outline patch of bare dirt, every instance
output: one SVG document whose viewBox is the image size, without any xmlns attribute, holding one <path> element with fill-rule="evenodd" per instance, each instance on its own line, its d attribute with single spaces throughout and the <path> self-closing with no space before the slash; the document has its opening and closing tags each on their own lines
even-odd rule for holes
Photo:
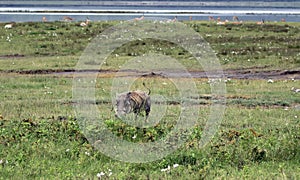
<svg viewBox="0 0 300 180">
<path fill-rule="evenodd" d="M 20 58 L 25 57 L 25 55 L 19 54 L 9 54 L 7 55 L 0 55 L 0 59 L 5 59 L 16 58 Z"/>
<path fill-rule="evenodd" d="M 240 69 L 236 70 L 224 70 L 223 73 L 226 78 L 237 79 L 276 79 L 300 79 L 300 70 L 272 70 L 250 69 Z M 188 73 L 179 71 L 166 71 L 150 72 L 146 72 L 131 70 L 123 71 L 122 76 L 131 76 L 154 77 L 173 77 L 184 78 L 188 77 L 199 78 L 207 78 L 207 75 L 205 71 L 192 71 Z M 98 73 L 99 75 L 103 74 L 115 76 L 118 71 L 112 70 L 95 70 L 95 69 L 80 71 L 69 69 L 70 70 L 50 69 L 43 70 L 14 70 L 2 71 L 2 73 L 7 73 L 30 74 L 42 74 L 65 75 L 71 75 L 81 73 L 79 74 L 92 73 Z"/>
<path fill-rule="evenodd" d="M 296 79 L 300 79 L 300 70 L 270 70 L 266 71 L 260 70 L 262 71 L 248 70 L 226 70 L 228 71 L 224 71 L 225 76 L 229 78 L 240 79 L 287 79 L 291 78 Z"/>
</svg>

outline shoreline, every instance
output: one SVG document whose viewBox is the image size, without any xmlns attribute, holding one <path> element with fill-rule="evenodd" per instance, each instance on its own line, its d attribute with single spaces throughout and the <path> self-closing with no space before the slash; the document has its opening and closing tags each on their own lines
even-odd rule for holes
<svg viewBox="0 0 300 180">
<path fill-rule="evenodd" d="M 241 14 L 237 12 L 218 13 L 208 12 L 204 13 L 188 12 L 161 12 L 138 10 L 136 11 L 99 11 L 95 12 L 91 11 L 56 11 L 24 12 L 0 12 L 0 22 L 37 22 L 41 21 L 44 17 L 50 22 L 60 20 L 65 16 L 68 16 L 80 21 L 84 20 L 88 17 L 91 21 L 117 21 L 130 20 L 139 17 L 143 15 L 148 18 L 160 19 L 163 18 L 172 19 L 176 16 L 178 21 L 186 21 L 190 20 L 201 21 L 205 21 L 209 20 L 209 17 L 214 17 L 214 19 L 220 18 L 223 20 L 232 20 L 233 16 L 238 16 L 241 21 L 246 22 L 256 22 L 264 20 L 266 22 L 279 22 L 283 20 L 286 22 L 300 22 L 300 14 L 286 14 L 282 13 L 276 14 L 257 14 L 253 13 Z"/>
<path fill-rule="evenodd" d="M 153 1 L 117 1 L 107 1 L 109 0 L 99 1 L 90 0 L 82 1 L 78 1 L 66 0 L 62 1 L 56 0 L 50 1 L 42 0 L 36 1 L 32 0 L 28 2 L 19 0 L 15 1 L 10 1 L 6 0 L 0 2 L 0 5 L 46 5 L 50 6 L 57 5 L 85 6 L 184 6 L 195 6 L 202 7 L 213 6 L 218 7 L 222 6 L 241 7 L 275 7 L 296 8 L 300 8 L 300 2 L 279 2 L 273 1 L 269 2 L 261 1 L 241 1 L 243 0 L 237 1 L 216 2 L 210 1 L 195 1 L 197 0 L 191 1 L 161 1 L 157 0 Z"/>
<path fill-rule="evenodd" d="M 84 10 L 70 9 L 43 9 L 37 8 L 39 9 L 31 8 L 33 9 L 14 8 L 16 9 L 8 8 L 0 8 L 0 14 L 11 13 L 11 14 L 18 13 L 41 13 L 45 14 L 50 13 L 54 14 L 65 13 L 79 13 L 77 14 L 84 13 L 104 13 L 108 14 L 113 13 L 121 14 L 126 13 L 157 13 L 178 14 L 217 14 L 224 15 L 229 14 L 250 15 L 300 15 L 300 10 L 274 10 L 228 10 L 224 9 L 216 10 L 212 9 L 192 10 L 169 10 L 161 9 L 163 10 L 155 9 L 88 9 Z"/>
</svg>

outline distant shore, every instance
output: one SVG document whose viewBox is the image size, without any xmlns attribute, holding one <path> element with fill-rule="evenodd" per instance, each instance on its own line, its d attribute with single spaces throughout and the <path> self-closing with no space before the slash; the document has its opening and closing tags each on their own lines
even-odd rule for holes
<svg viewBox="0 0 300 180">
<path fill-rule="evenodd" d="M 284 1 L 272 1 L 268 2 L 264 1 L 241 1 L 243 0 L 237 1 L 196 1 L 198 0 L 190 1 L 158 1 L 160 0 L 152 1 L 131 1 L 133 0 L 125 1 L 116 0 L 118 1 L 105 0 L 103 1 L 87 0 L 83 1 L 81 0 L 77 1 L 71 0 L 63 0 L 65 1 L 56 0 L 48 1 L 44 0 L 40 0 L 22 1 L 18 0 L 12 1 L 5 0 L 0 2 L 0 5 L 10 5 L 19 6 L 24 5 L 28 6 L 31 5 L 36 5 L 34 6 L 40 5 L 44 6 L 45 5 L 52 6 L 54 5 L 59 6 L 63 5 L 72 6 L 199 6 L 197 7 L 213 6 L 217 7 L 218 6 L 244 7 L 282 7 L 291 8 L 300 7 L 300 2 L 292 1 L 294 2 Z"/>
<path fill-rule="evenodd" d="M 249 21 L 261 21 L 263 20 L 267 22 L 279 22 L 283 20 L 287 22 L 300 22 L 300 14 L 274 14 L 270 13 L 258 14 L 252 13 L 242 14 L 230 12 L 224 13 L 200 12 L 167 12 L 143 11 L 139 10 L 133 11 L 119 11 L 97 11 L 96 12 L 90 11 L 46 11 L 24 12 L 0 12 L 0 22 L 37 22 L 42 21 L 43 16 L 49 21 L 54 21 L 61 20 L 65 16 L 70 16 L 77 21 L 81 21 L 87 18 L 93 21 L 105 21 L 124 20 L 128 20 L 133 19 L 139 17 L 143 15 L 148 18 L 156 19 L 160 19 L 164 18 L 168 19 L 172 19 L 176 16 L 179 21 L 193 20 L 202 21 L 209 20 L 210 17 L 219 18 L 223 20 L 227 20 L 231 21 L 234 16 L 238 16 L 240 20 L 244 22 Z"/>
<path fill-rule="evenodd" d="M 51 9 L 39 8 L 0 8 L 0 13 L 43 13 L 47 14 L 48 13 L 109 13 L 157 13 L 180 14 L 218 14 L 222 15 L 227 14 L 253 15 L 264 15 L 262 14 L 269 15 L 300 15 L 300 10 L 290 9 L 292 10 L 286 9 L 276 10 L 252 10 L 248 9 L 248 10 L 243 9 L 239 10 L 233 9 L 232 10 L 226 9 L 194 9 L 190 10 L 184 9 L 185 10 L 171 9 L 150 9 L 152 8 L 146 9 L 148 8 L 142 9 L 69 9 L 49 8 Z"/>
<path fill-rule="evenodd" d="M 192 1 L 189 0 L 184 1 L 138 1 L 134 0 L 126 1 L 119 0 L 115 1 L 107 0 L 102 1 L 90 0 L 85 1 L 81 0 L 64 0 L 60 1 L 56 0 L 52 1 L 39 0 L 23 1 L 19 0 L 11 1 L 4 0 L 6 1 L 0 1 L 0 22 L 25 22 L 40 21 L 44 16 L 50 21 L 55 21 L 62 18 L 64 16 L 74 16 L 75 19 L 80 21 L 86 19 L 87 17 L 95 21 L 125 20 L 129 20 L 137 17 L 143 15 L 150 18 L 166 18 L 171 19 L 175 17 L 179 20 L 208 20 L 209 15 L 210 16 L 223 19 L 231 20 L 233 16 L 238 16 L 240 20 L 245 21 L 262 21 L 260 20 L 277 22 L 283 19 L 288 22 L 300 22 L 300 2 L 290 1 L 286 1 L 282 2 L 273 0 L 272 2 L 259 1 L 255 0 L 249 1 Z"/>
</svg>

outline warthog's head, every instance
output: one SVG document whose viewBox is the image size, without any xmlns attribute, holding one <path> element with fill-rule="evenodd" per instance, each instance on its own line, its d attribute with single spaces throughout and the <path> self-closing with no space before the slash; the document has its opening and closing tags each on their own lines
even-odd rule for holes
<svg viewBox="0 0 300 180">
<path fill-rule="evenodd" d="M 128 93 L 120 93 L 122 94 L 118 94 L 116 98 L 116 104 L 115 115 L 118 117 L 125 115 L 131 112 L 130 99 L 128 96 Z"/>
<path fill-rule="evenodd" d="M 116 103 L 115 116 L 120 118 L 121 117 L 132 112 L 133 112 L 137 115 L 141 113 L 140 112 L 144 110 L 146 114 L 146 118 L 147 120 L 150 111 L 151 105 L 150 96 L 144 92 L 142 91 L 132 91 L 123 93 L 117 95 L 116 99 Z"/>
</svg>

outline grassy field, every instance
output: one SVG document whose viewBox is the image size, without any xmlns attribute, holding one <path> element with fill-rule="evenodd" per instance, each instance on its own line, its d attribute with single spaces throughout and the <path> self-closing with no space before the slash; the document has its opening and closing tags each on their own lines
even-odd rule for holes
<svg viewBox="0 0 300 180">
<path fill-rule="evenodd" d="M 240 25 L 228 24 L 222 27 L 211 22 L 183 22 L 200 34 L 211 46 L 216 53 L 225 72 L 241 73 L 241 70 L 246 70 L 250 77 L 253 72 L 266 72 L 271 76 L 275 72 L 287 71 L 291 74 L 271 79 L 265 76 L 247 79 L 234 78 L 226 79 L 227 103 L 223 120 L 213 139 L 203 148 L 198 147 L 209 113 L 213 98 L 210 94 L 210 83 L 207 78 L 193 78 L 201 99 L 196 105 L 200 113 L 198 120 L 187 140 L 179 149 L 160 160 L 147 163 L 129 163 L 115 160 L 103 154 L 91 145 L 80 129 L 77 116 L 74 111 L 72 98 L 73 78 L 72 72 L 85 48 L 91 40 L 104 30 L 117 24 L 119 22 L 94 22 L 88 27 L 81 27 L 76 23 L 58 22 L 36 23 L 18 23 L 11 29 L 0 28 L 0 172 L 0 179 L 38 179 L 42 178 L 57 179 L 100 179 L 100 173 L 102 179 L 235 179 L 300 179 L 300 93 L 291 91 L 292 87 L 299 88 L 300 56 L 300 23 L 268 23 L 261 25 L 249 22 Z M 180 113 L 176 88 L 168 79 L 158 76 L 140 77 L 133 85 L 132 89 L 144 89 L 140 82 L 145 81 L 154 94 L 160 94 L 170 100 L 167 104 L 168 108 L 165 115 L 157 125 L 147 128 L 134 127 L 115 118 L 111 108 L 111 84 L 119 65 L 133 58 L 148 53 L 166 54 L 177 59 L 189 70 L 194 72 L 202 70 L 186 51 L 167 42 L 148 39 L 129 43 L 115 50 L 102 67 L 107 73 L 99 74 L 95 82 L 97 103 L 108 129 L 121 139 L 137 143 L 153 142 L 163 137 L 171 131 L 174 126 L 174 122 Z M 155 109 L 150 113 L 155 117 Z"/>
</svg>

